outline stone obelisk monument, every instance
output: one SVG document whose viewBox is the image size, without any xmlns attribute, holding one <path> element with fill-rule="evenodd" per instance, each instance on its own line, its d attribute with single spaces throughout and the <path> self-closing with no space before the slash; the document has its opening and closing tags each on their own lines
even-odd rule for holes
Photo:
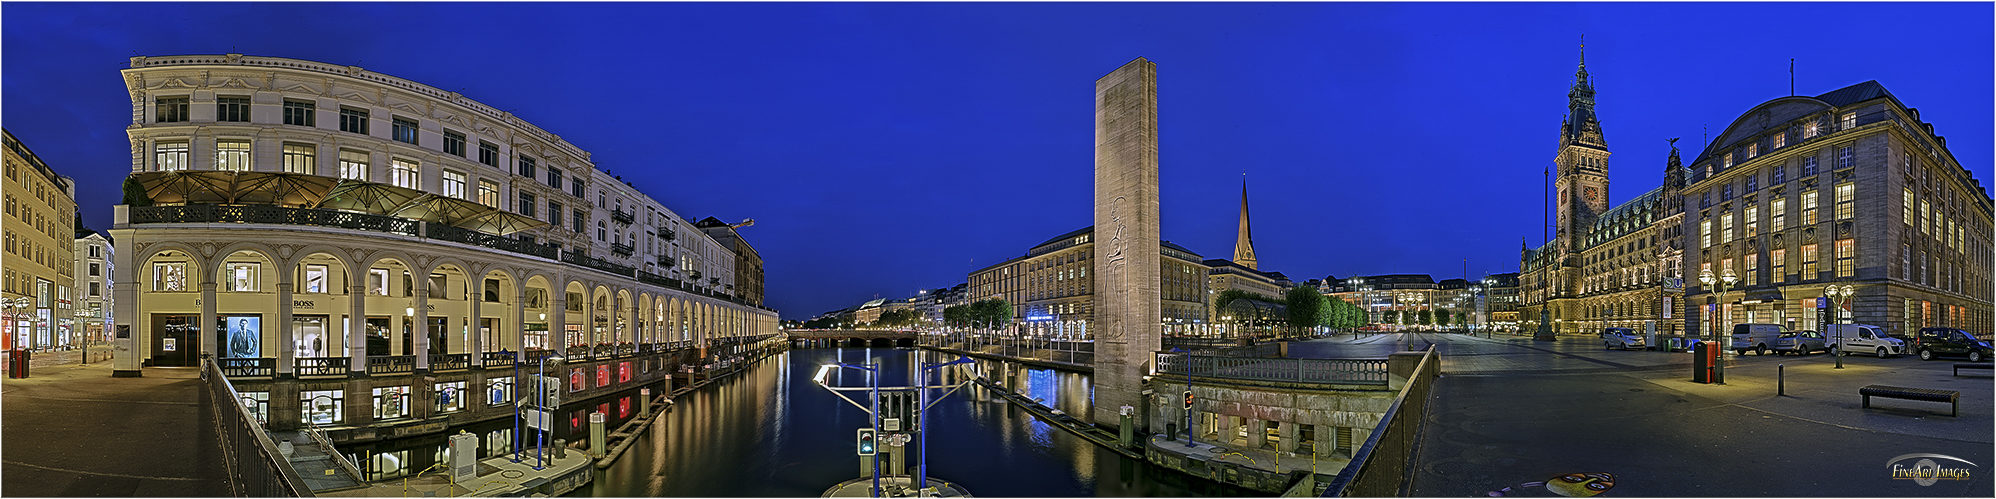
<svg viewBox="0 0 1996 499">
<path fill-rule="evenodd" d="M 1096 81 L 1095 146 L 1095 269 L 1097 290 L 1094 294 L 1096 329 L 1093 423 L 1118 427 L 1123 405 L 1140 411 L 1143 377 L 1149 372 L 1160 343 L 1160 247 L 1158 135 L 1155 64 L 1140 57 Z"/>
</svg>

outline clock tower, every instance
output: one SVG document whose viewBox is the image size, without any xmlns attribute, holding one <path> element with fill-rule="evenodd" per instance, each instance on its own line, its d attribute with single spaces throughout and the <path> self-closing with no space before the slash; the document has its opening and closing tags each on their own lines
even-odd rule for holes
<svg viewBox="0 0 1996 499">
<path fill-rule="evenodd" d="M 1608 209 L 1608 170 L 1610 154 L 1595 112 L 1595 91 L 1585 67 L 1583 42 L 1580 64 L 1569 92 L 1568 116 L 1562 122 L 1558 152 L 1555 159 L 1558 171 L 1555 183 L 1557 206 L 1556 239 L 1561 255 L 1573 255 L 1580 249 L 1578 244 L 1599 215 Z"/>
</svg>

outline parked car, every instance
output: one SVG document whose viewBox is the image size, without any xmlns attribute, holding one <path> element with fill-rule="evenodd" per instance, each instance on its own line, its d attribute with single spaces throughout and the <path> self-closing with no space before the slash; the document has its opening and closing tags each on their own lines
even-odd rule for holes
<svg viewBox="0 0 1996 499">
<path fill-rule="evenodd" d="M 1782 334 L 1777 337 L 1774 348 L 1781 354 L 1805 355 L 1818 351 L 1829 350 L 1827 338 L 1819 332 L 1811 330 L 1798 330 Z"/>
<path fill-rule="evenodd" d="M 1988 360 L 1991 352 L 1991 344 L 1960 329 L 1937 327 L 1921 328 L 1915 338 L 1914 348 L 1922 360 L 1932 360 L 1939 356 L 1964 356 L 1971 362 L 1982 362 Z"/>
<path fill-rule="evenodd" d="M 1775 344 L 1777 339 L 1788 330 L 1784 326 L 1776 324 L 1761 324 L 1747 323 L 1745 324 L 1735 324 L 1733 328 L 1730 347 L 1740 355 L 1744 355 L 1749 349 L 1760 355 L 1765 355 Z"/>
<path fill-rule="evenodd" d="M 1629 328 L 1605 328 L 1601 336 L 1604 340 L 1604 347 L 1608 349 L 1642 349 L 1646 348 L 1645 338 L 1639 333 Z"/>
<path fill-rule="evenodd" d="M 1855 355 L 1873 353 L 1879 358 L 1906 354 L 1906 341 L 1887 335 L 1881 327 L 1858 324 L 1832 324 L 1825 326 L 1824 334 L 1829 340 L 1833 354 Z"/>
</svg>

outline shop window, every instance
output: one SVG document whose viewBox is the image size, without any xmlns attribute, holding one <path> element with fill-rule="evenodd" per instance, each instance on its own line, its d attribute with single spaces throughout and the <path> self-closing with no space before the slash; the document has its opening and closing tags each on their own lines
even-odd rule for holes
<svg viewBox="0 0 1996 499">
<path fill-rule="evenodd" d="M 302 422 L 317 425 L 335 425 L 344 423 L 344 390 L 302 391 L 300 397 Z"/>
<path fill-rule="evenodd" d="M 409 416 L 410 387 L 406 385 L 398 386 L 379 387 L 372 389 L 372 398 L 375 410 L 374 415 L 376 420 L 387 420 L 405 418 Z"/>
<path fill-rule="evenodd" d="M 254 292 L 259 291 L 258 283 L 259 269 L 259 263 L 248 263 L 235 262 L 227 264 L 226 269 L 227 275 L 226 280 L 228 291 L 235 292 Z"/>
<path fill-rule="evenodd" d="M 261 424 L 267 424 L 269 412 L 269 391 L 243 391 L 238 393 L 239 400 L 247 411 Z"/>
<path fill-rule="evenodd" d="M 465 391 L 466 382 L 462 381 L 436 383 L 434 387 L 436 395 L 436 411 L 441 414 L 462 411 L 467 407 L 467 399 L 469 394 Z"/>
<path fill-rule="evenodd" d="M 513 378 L 509 377 L 498 377 L 487 379 L 487 401 L 489 406 L 499 406 L 513 403 Z"/>
<path fill-rule="evenodd" d="M 154 291 L 186 291 L 186 277 L 185 273 L 186 263 L 182 262 L 172 262 L 168 263 L 154 263 Z"/>
</svg>

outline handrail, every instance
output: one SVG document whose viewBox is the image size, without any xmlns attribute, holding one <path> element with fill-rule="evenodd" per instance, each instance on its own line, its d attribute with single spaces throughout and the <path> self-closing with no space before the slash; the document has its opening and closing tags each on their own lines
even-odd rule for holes
<svg viewBox="0 0 1996 499">
<path fill-rule="evenodd" d="M 203 358 L 202 363 L 203 377 L 209 389 L 217 428 L 217 436 L 230 477 L 232 492 L 239 497 L 313 497 L 311 490 L 283 456 L 257 420 L 240 401 L 240 395 L 213 359 Z"/>
<path fill-rule="evenodd" d="M 1427 399 L 1434 379 L 1439 373 L 1439 359 L 1432 344 L 1425 352 L 1421 360 L 1362 446 L 1354 451 L 1352 459 L 1327 486 L 1323 494 L 1327 497 L 1376 497 L 1401 496 L 1408 482 L 1406 473 L 1411 470 L 1413 444 L 1425 416 Z M 1383 476 L 1382 472 L 1393 472 Z"/>
</svg>

